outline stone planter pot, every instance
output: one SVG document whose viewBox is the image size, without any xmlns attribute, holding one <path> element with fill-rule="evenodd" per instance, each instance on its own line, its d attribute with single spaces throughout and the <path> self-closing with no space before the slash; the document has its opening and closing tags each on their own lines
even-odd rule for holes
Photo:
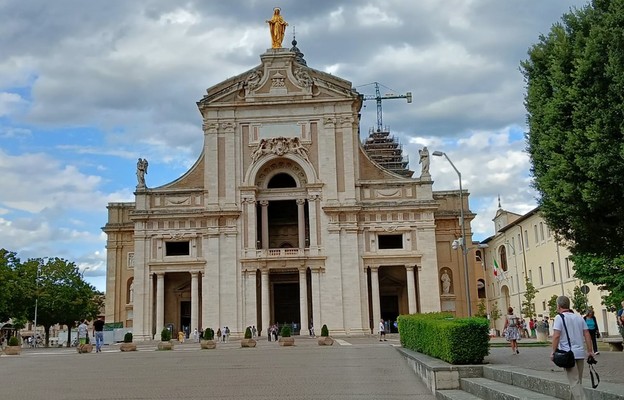
<svg viewBox="0 0 624 400">
<path fill-rule="evenodd" d="M 86 353 L 91 353 L 93 350 L 93 345 L 91 344 L 85 344 L 81 345 L 78 345 L 77 347 L 77 351 L 79 354 Z"/>
<path fill-rule="evenodd" d="M 173 350 L 174 347 L 172 342 L 159 342 L 157 347 L 159 351 L 160 350 Z"/>
<path fill-rule="evenodd" d="M 241 347 L 247 347 L 251 348 L 252 347 L 256 347 L 256 341 L 253 339 L 242 339 L 241 342 Z"/>
<path fill-rule="evenodd" d="M 20 355 L 21 353 L 21 346 L 7 346 L 4 351 L 5 354 L 8 355 Z"/>
<path fill-rule="evenodd" d="M 125 342 L 120 345 L 120 351 L 125 352 L 133 351 L 137 351 L 137 347 L 136 344 L 132 343 L 125 343 Z"/>
<path fill-rule="evenodd" d="M 537 341 L 544 342 L 546 342 L 548 339 L 548 333 L 546 332 L 541 331 L 537 331 L 536 333 L 537 337 Z"/>
<path fill-rule="evenodd" d="M 294 338 L 295 337 L 280 337 L 278 341 L 279 341 L 280 346 L 294 346 L 295 341 Z"/>
<path fill-rule="evenodd" d="M 331 346 L 334 344 L 334 340 L 330 337 L 328 336 L 326 337 L 322 337 L 318 339 L 318 345 L 323 346 Z"/>
<path fill-rule="evenodd" d="M 213 340 L 201 340 L 200 343 L 201 349 L 215 349 L 216 347 L 216 342 Z"/>
</svg>

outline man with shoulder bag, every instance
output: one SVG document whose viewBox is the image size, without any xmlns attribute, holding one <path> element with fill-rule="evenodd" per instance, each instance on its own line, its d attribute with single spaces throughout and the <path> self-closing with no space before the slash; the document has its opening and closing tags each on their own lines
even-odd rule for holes
<svg viewBox="0 0 624 400">
<path fill-rule="evenodd" d="M 557 298 L 557 308 L 558 314 L 555 318 L 553 328 L 552 348 L 551 359 L 557 365 L 565 369 L 567 378 L 570 385 L 570 389 L 573 399 L 578 400 L 585 399 L 582 383 L 582 377 L 586 355 L 585 346 L 587 349 L 587 355 L 593 359 L 594 355 L 592 343 L 587 324 L 583 318 L 579 315 L 570 310 L 570 299 L 564 295 Z"/>
</svg>

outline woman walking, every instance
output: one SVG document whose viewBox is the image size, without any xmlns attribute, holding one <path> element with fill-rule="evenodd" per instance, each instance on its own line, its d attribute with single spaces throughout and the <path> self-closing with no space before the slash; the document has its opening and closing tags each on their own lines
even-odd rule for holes
<svg viewBox="0 0 624 400">
<path fill-rule="evenodd" d="M 504 329 L 505 333 L 505 337 L 507 341 L 511 343 L 512 354 L 519 354 L 518 345 L 517 341 L 520 339 L 519 323 L 520 319 L 514 315 L 512 306 L 508 308 L 508 313 L 506 317 Z"/>
<path fill-rule="evenodd" d="M 588 313 L 583 317 L 587 325 L 593 346 L 593 350 L 595 354 L 599 354 L 596 338 L 600 335 L 596 318 L 592 309 L 590 309 Z"/>
</svg>

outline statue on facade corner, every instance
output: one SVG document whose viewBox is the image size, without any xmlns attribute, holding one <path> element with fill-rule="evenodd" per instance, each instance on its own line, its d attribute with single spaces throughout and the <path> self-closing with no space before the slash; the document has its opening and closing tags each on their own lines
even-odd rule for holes
<svg viewBox="0 0 624 400">
<path fill-rule="evenodd" d="M 450 294 L 451 283 L 451 279 L 446 270 L 445 269 L 441 277 L 443 294 Z"/>
<path fill-rule="evenodd" d="M 273 16 L 271 20 L 265 20 L 269 25 L 270 32 L 272 41 L 272 48 L 281 48 L 284 37 L 286 27 L 288 24 L 283 18 L 280 13 L 281 9 L 277 6 L 274 10 Z"/>
<path fill-rule="evenodd" d="M 422 148 L 424 149 L 419 150 L 420 159 L 419 162 L 421 165 L 421 175 L 429 175 L 429 169 L 430 163 L 429 152 L 426 146 Z"/>
<path fill-rule="evenodd" d="M 148 166 L 148 162 L 147 159 L 145 159 L 139 158 L 137 162 L 137 168 L 136 173 L 138 182 L 137 187 L 145 187 L 145 176 L 147 173 Z"/>
</svg>

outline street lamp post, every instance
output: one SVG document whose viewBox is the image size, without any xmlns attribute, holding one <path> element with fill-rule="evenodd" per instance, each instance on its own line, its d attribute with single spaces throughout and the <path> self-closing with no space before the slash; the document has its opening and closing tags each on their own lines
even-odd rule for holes
<svg viewBox="0 0 624 400">
<path fill-rule="evenodd" d="M 468 317 L 472 316 L 470 290 L 470 284 L 468 260 L 468 248 L 466 244 L 466 234 L 464 216 L 464 208 L 463 195 L 462 180 L 460 171 L 458 170 L 445 152 L 435 151 L 432 154 L 439 157 L 444 156 L 458 175 L 459 181 L 460 215 L 461 232 L 462 236 L 461 241 L 461 247 L 463 255 L 463 264 L 465 277 L 466 295 Z"/>
<path fill-rule="evenodd" d="M 36 278 L 36 297 L 35 301 L 34 318 L 33 334 L 32 341 L 35 348 L 37 344 L 37 324 L 38 302 L 38 296 L 39 292 L 38 291 L 39 281 L 40 269 L 40 265 L 37 265 Z"/>
</svg>

